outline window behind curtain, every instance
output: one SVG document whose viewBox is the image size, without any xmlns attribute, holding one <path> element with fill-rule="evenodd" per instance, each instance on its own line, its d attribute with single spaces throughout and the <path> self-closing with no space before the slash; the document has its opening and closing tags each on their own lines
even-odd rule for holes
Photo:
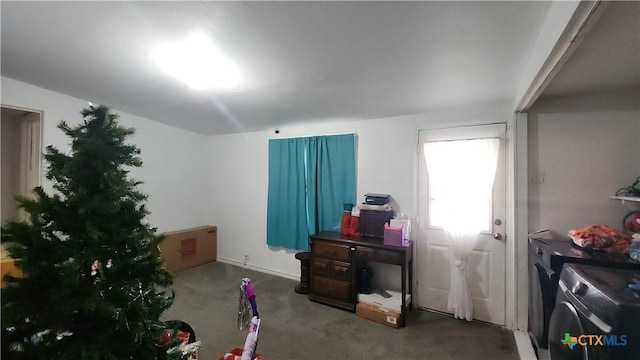
<svg viewBox="0 0 640 360">
<path fill-rule="evenodd" d="M 309 234 L 321 231 L 338 231 L 344 203 L 355 203 L 355 135 L 339 135 L 281 139 L 273 139 L 269 141 L 269 176 L 267 218 L 267 245 L 307 251 Z"/>
</svg>

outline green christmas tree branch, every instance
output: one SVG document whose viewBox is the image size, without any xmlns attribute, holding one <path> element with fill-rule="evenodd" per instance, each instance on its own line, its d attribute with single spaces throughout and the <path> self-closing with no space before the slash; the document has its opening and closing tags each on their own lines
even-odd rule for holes
<svg viewBox="0 0 640 360">
<path fill-rule="evenodd" d="M 158 245 L 164 239 L 145 220 L 149 213 L 145 205 L 147 197 L 136 188 L 142 182 L 129 178 L 129 168 L 142 166 L 139 148 L 126 142 L 135 130 L 118 125 L 117 116 L 104 106 L 91 106 L 81 112 L 84 120 L 80 125 L 72 126 L 63 121 L 57 127 L 71 139 L 71 152 L 66 154 L 49 145 L 44 156 L 47 163 L 46 178 L 53 184 L 53 194 L 48 194 L 40 187 L 34 189 L 34 198 L 17 197 L 18 206 L 29 214 L 29 222 L 7 222 L 1 229 L 1 241 L 24 276 L 19 277 L 5 276 L 6 287 L 2 289 L 2 358 L 14 359 L 155 359 L 158 354 L 157 339 L 166 326 L 160 319 L 161 314 L 172 305 L 174 294 L 166 291 L 173 279 L 158 257 Z"/>
</svg>

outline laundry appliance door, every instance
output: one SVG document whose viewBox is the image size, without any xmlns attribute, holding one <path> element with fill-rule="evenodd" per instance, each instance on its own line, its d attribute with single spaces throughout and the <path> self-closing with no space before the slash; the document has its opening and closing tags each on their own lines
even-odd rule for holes
<svg viewBox="0 0 640 360">
<path fill-rule="evenodd" d="M 571 337 L 580 335 L 585 333 L 578 311 L 573 304 L 568 301 L 562 300 L 557 303 L 550 320 L 548 342 L 549 354 L 551 360 L 585 360 L 590 359 L 587 346 L 582 346 L 571 341 Z"/>
<path fill-rule="evenodd" d="M 547 348 L 548 326 L 553 306 L 550 300 L 555 298 L 550 295 L 551 287 L 551 277 L 543 266 L 539 263 L 534 263 L 530 265 L 529 272 L 529 333 L 537 348 Z"/>
<path fill-rule="evenodd" d="M 637 323 L 640 318 L 640 294 L 628 287 L 629 284 L 640 284 L 640 271 L 608 268 L 578 264 L 565 264 L 558 284 L 557 301 L 550 320 L 548 341 L 550 360 L 582 359 L 597 360 L 639 360 L 640 346 L 637 341 L 640 336 L 640 328 Z"/>
</svg>

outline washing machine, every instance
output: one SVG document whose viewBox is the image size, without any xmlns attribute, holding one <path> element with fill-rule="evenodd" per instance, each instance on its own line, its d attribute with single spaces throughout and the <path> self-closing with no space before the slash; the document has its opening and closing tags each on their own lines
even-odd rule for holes
<svg viewBox="0 0 640 360">
<path fill-rule="evenodd" d="M 534 235 L 529 237 L 529 253 L 528 257 L 529 273 L 529 310 L 528 314 L 529 334 L 537 354 L 542 360 L 547 358 L 547 344 L 549 329 L 549 322 L 553 311 L 556 305 L 556 297 L 560 275 L 564 265 L 573 263 L 601 267 L 634 270 L 640 271 L 640 261 L 633 260 L 626 254 L 605 252 L 593 250 L 586 250 L 577 246 L 568 238 L 538 238 Z"/>
<path fill-rule="evenodd" d="M 615 269 L 573 264 L 565 264 L 560 276 L 555 308 L 550 320 L 548 339 L 549 355 L 551 360 L 636 360 L 640 358 L 640 271 Z"/>
</svg>

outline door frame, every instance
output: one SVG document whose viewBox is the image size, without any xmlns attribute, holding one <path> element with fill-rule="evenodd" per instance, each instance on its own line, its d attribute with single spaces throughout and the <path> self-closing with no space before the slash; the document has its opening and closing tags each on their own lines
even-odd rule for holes
<svg viewBox="0 0 640 360">
<path fill-rule="evenodd" d="M 506 244 L 505 309 L 505 328 L 513 330 L 527 331 L 528 319 L 528 286 L 527 263 L 527 210 L 528 206 L 527 195 L 527 113 L 512 113 L 512 117 L 506 119 L 506 165 L 506 213 L 505 220 Z M 422 124 L 416 128 L 415 137 L 416 150 L 414 179 L 416 219 L 415 224 L 419 228 L 420 209 L 419 202 L 420 195 L 419 182 L 420 143 L 419 138 L 420 131 L 465 126 L 486 125 L 497 122 L 504 122 L 498 118 L 493 121 L 455 121 L 449 124 L 442 123 Z M 414 289 L 416 289 L 420 280 L 417 270 L 417 262 L 414 262 Z M 414 249 L 420 246 L 416 240 Z M 415 233 L 419 233 L 417 227 Z"/>
<path fill-rule="evenodd" d="M 444 233 L 442 228 L 429 229 L 429 218 L 425 212 L 429 211 L 430 196 L 426 196 L 421 190 L 428 192 L 425 158 L 423 148 L 428 141 L 479 139 L 499 139 L 499 157 L 497 161 L 496 178 L 492 191 L 492 211 L 489 228 L 481 231 L 470 255 L 477 252 L 494 251 L 489 258 L 500 255 L 495 261 L 490 261 L 491 265 L 488 275 L 491 281 L 481 283 L 490 284 L 488 299 L 474 299 L 474 304 L 480 307 L 473 311 L 475 320 L 480 318 L 498 326 L 506 326 L 506 301 L 507 243 L 508 235 L 506 231 L 509 220 L 507 213 L 507 126 L 506 121 L 498 121 L 491 123 L 455 125 L 419 130 L 418 195 L 418 211 L 417 220 L 424 226 L 418 230 L 416 257 L 429 261 L 425 256 L 432 260 L 433 253 L 423 247 L 439 248 L 446 245 L 448 254 L 453 250 L 442 237 Z M 425 305 L 428 310 L 433 306 L 436 311 L 448 312 L 446 304 L 446 294 L 441 293 L 440 288 L 425 284 L 417 288 L 418 296 L 429 294 L 431 298 L 428 302 L 419 298 L 417 302 L 421 308 Z M 424 275 L 431 278 L 430 282 L 441 283 L 437 279 L 445 280 L 440 277 L 432 278 L 429 269 L 433 267 L 427 263 L 416 272 L 420 276 Z M 496 232 L 502 233 L 505 238 L 498 243 L 491 236 Z M 502 226 L 494 226 L 493 219 L 502 219 Z M 493 264 L 496 260 L 500 264 Z M 455 255 L 450 261 L 455 260 Z M 470 289 L 474 286 L 470 283 Z"/>
</svg>

